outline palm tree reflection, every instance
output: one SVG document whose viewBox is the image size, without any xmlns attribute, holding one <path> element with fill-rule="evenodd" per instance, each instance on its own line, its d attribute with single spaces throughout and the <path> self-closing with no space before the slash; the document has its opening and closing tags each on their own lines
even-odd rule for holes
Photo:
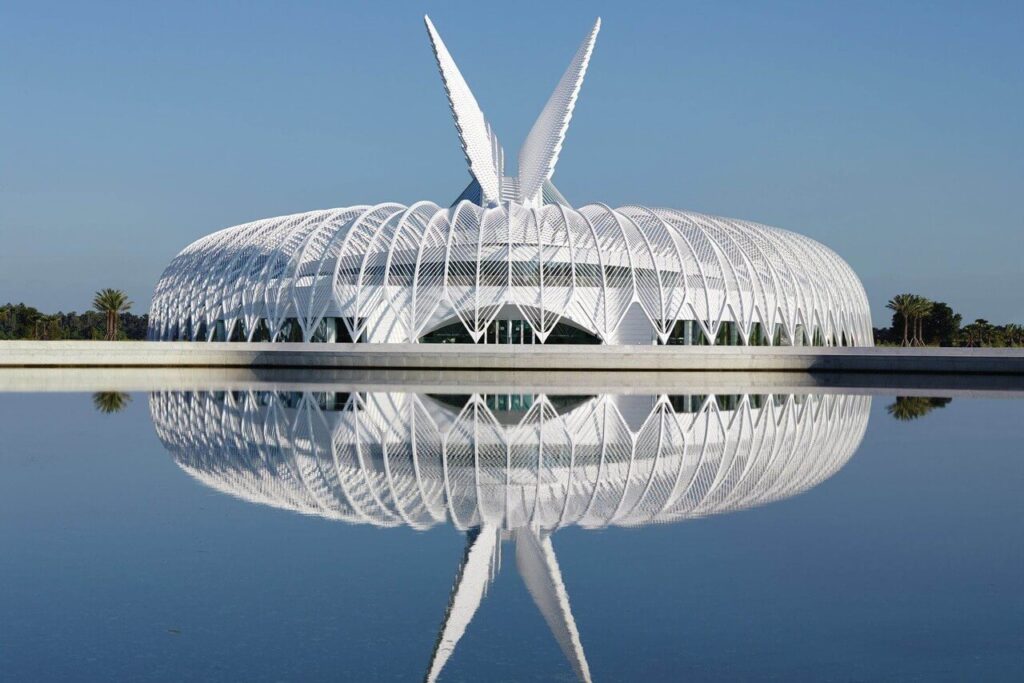
<svg viewBox="0 0 1024 683">
<path fill-rule="evenodd" d="M 104 414 L 110 414 L 120 412 L 126 408 L 131 399 L 130 394 L 123 392 L 95 392 L 92 397 L 92 401 L 96 410 Z"/>
<path fill-rule="evenodd" d="M 898 396 L 895 402 L 886 407 L 888 414 L 899 421 L 909 421 L 923 417 L 935 409 L 944 407 L 951 402 L 953 398 L 941 397 L 909 396 Z"/>
</svg>

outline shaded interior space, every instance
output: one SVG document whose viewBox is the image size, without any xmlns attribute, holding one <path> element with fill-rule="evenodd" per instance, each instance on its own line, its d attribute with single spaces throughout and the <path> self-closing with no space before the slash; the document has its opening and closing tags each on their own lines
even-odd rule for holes
<svg viewBox="0 0 1024 683">
<path fill-rule="evenodd" d="M 433 344 L 443 343 L 450 344 L 568 344 L 589 345 L 602 343 L 599 337 L 581 328 L 563 320 L 557 323 L 544 340 L 538 335 L 529 321 L 518 319 L 499 319 L 489 323 L 477 342 L 462 322 L 458 321 L 443 326 L 420 337 L 420 343 Z"/>
<path fill-rule="evenodd" d="M 481 402 L 495 417 L 503 425 L 518 424 L 526 414 L 530 412 L 538 398 L 538 394 L 528 393 L 488 393 L 478 395 Z M 561 416 L 566 415 L 594 398 L 594 395 L 546 395 L 543 399 Z M 427 396 L 440 404 L 453 415 L 463 411 L 473 398 L 472 394 L 427 394 Z"/>
<path fill-rule="evenodd" d="M 191 319 L 175 331 L 172 339 L 178 341 L 312 343 L 368 343 L 364 318 L 324 317 L 313 330 L 305 331 L 297 318 L 286 318 L 272 336 L 269 322 L 261 317 L 249 331 L 244 320 L 236 320 L 229 328 L 227 322 L 219 319 L 209 326 L 204 321 L 193 327 Z M 782 324 L 775 324 L 770 332 L 762 323 L 753 323 L 745 339 L 738 324 L 731 321 L 720 322 L 714 334 L 708 333 L 712 325 L 707 321 L 677 320 L 668 325 L 669 331 L 665 341 L 658 339 L 653 326 L 650 331 L 652 345 L 686 346 L 786 346 L 843 347 L 856 345 L 856 338 L 843 333 L 829 337 L 816 325 L 811 329 L 799 323 L 791 335 Z M 460 320 L 443 325 L 421 336 L 418 341 L 425 344 L 538 345 L 592 345 L 605 343 L 598 336 L 563 317 L 544 338 L 536 332 L 530 321 L 521 319 L 492 319 L 477 340 Z M 358 335 L 352 336 L 355 329 L 361 330 Z"/>
<path fill-rule="evenodd" d="M 706 321 L 702 324 L 695 320 L 677 320 L 671 326 L 665 345 L 704 346 L 837 346 L 842 347 L 855 345 L 854 338 L 847 336 L 844 332 L 837 336 L 827 337 L 817 325 L 810 331 L 802 324 L 796 325 L 794 332 L 791 336 L 781 324 L 775 324 L 770 332 L 766 326 L 760 323 L 752 324 L 748 337 L 744 340 L 739 325 L 731 321 L 722 321 L 714 335 L 709 334 L 710 324 Z M 656 345 L 662 345 L 661 340 L 656 340 Z"/>
<path fill-rule="evenodd" d="M 308 334 L 304 332 L 300 322 L 297 318 L 286 318 L 279 327 L 277 332 L 272 335 L 270 325 L 266 319 L 261 318 L 249 329 L 244 320 L 238 319 L 229 326 L 225 320 L 219 319 L 209 326 L 204 321 L 193 327 L 191 319 L 175 330 L 171 340 L 180 341 L 303 343 L 362 343 L 367 341 L 365 331 L 353 337 L 352 330 L 358 328 L 366 319 L 358 321 L 352 318 L 324 317 Z"/>
</svg>

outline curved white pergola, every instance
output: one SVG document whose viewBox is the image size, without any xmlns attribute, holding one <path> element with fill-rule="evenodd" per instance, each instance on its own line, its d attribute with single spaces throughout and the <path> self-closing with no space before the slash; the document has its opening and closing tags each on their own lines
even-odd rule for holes
<svg viewBox="0 0 1024 683">
<path fill-rule="evenodd" d="M 409 207 L 392 204 L 321 211 L 260 221 L 218 232 L 191 245 L 171 263 L 158 284 L 151 311 L 154 338 L 207 340 L 231 335 L 240 340 L 281 340 L 285 323 L 298 324 L 302 341 L 337 340 L 341 324 L 349 340 L 415 343 L 437 327 L 459 320 L 477 342 L 497 319 L 525 320 L 538 342 L 544 342 L 558 322 L 569 322 L 607 343 L 668 343 L 679 321 L 694 321 L 691 334 L 715 344 L 723 323 L 735 323 L 735 343 L 797 344 L 870 345 L 871 322 L 864 292 L 853 271 L 830 249 L 800 235 L 749 222 L 666 209 L 589 205 L 576 209 L 553 204 L 530 210 L 516 203 L 488 209 L 464 200 L 448 210 L 426 202 Z"/>
<path fill-rule="evenodd" d="M 499 571 L 503 540 L 514 542 L 516 567 L 578 680 L 591 681 L 590 671 L 552 542 L 553 531 L 571 525 L 593 528 L 675 522 L 753 507 L 799 494 L 832 476 L 850 459 L 863 439 L 871 404 L 870 396 L 831 395 L 635 396 L 548 397 L 543 395 L 431 396 L 406 393 L 366 393 L 239 391 L 231 392 L 166 392 L 151 394 L 150 409 L 158 435 L 178 466 L 203 484 L 246 501 L 340 521 L 384 527 L 405 526 L 421 529 L 448 523 L 466 533 L 467 543 L 424 679 L 436 681 Z"/>
<path fill-rule="evenodd" d="M 158 436 L 182 468 L 207 485 L 246 500 L 353 523 L 426 529 L 447 522 L 462 530 L 479 527 L 556 529 L 568 525 L 596 528 L 670 522 L 751 507 L 796 494 L 818 484 L 842 467 L 860 444 L 867 422 L 871 397 L 821 394 L 717 397 L 603 396 L 564 399 L 542 396 L 489 397 L 473 394 L 452 403 L 445 398 L 405 393 L 215 392 L 165 392 L 151 395 L 150 406 Z M 520 410 L 495 409 L 519 402 Z"/>
<path fill-rule="evenodd" d="M 599 203 L 572 208 L 551 181 L 600 27 L 599 19 L 577 52 L 520 150 L 518 175 L 505 176 L 503 149 L 429 18 L 427 26 L 472 180 L 450 208 L 424 201 L 408 206 L 391 203 L 317 211 L 256 221 L 217 232 L 190 245 L 173 260 L 156 287 L 150 313 L 150 337 L 157 340 L 422 342 L 543 343 L 565 339 L 558 326 L 581 333 L 574 340 L 611 344 L 873 345 L 870 312 L 862 285 L 850 267 L 830 249 L 801 235 L 751 222 L 668 209 L 627 206 L 614 209 Z"/>
</svg>

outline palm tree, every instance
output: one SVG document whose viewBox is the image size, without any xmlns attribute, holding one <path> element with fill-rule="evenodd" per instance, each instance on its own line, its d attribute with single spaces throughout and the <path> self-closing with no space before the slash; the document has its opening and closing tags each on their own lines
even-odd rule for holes
<svg viewBox="0 0 1024 683">
<path fill-rule="evenodd" d="M 106 314 L 106 331 L 105 340 L 110 341 L 117 339 L 117 327 L 120 314 L 129 310 L 132 305 L 123 291 L 111 288 L 107 288 L 97 292 L 93 301 L 93 307 L 98 311 Z"/>
<path fill-rule="evenodd" d="M 1008 323 L 1004 328 L 1005 339 L 1008 346 L 1016 346 L 1021 344 L 1024 339 L 1024 327 L 1013 323 Z"/>
<path fill-rule="evenodd" d="M 977 346 L 982 347 L 986 346 L 992 329 L 991 323 L 984 319 L 977 319 L 972 323 L 965 326 L 962 331 L 964 335 L 965 345 L 969 347 Z"/>
<path fill-rule="evenodd" d="M 914 319 L 914 327 L 912 345 L 923 346 L 925 342 L 923 338 L 923 319 L 931 313 L 934 303 L 924 297 L 914 295 L 911 302 L 910 313 Z"/>
<path fill-rule="evenodd" d="M 890 299 L 887 304 L 887 308 L 891 309 L 901 317 L 903 324 L 903 335 L 902 346 L 909 346 L 908 333 L 908 326 L 911 314 L 911 311 L 914 299 L 914 295 L 910 294 L 899 294 Z"/>
<path fill-rule="evenodd" d="M 985 319 L 979 319 L 974 320 L 974 325 L 977 326 L 980 339 L 980 346 L 984 347 L 991 341 L 991 337 L 992 325 Z"/>
<path fill-rule="evenodd" d="M 977 344 L 979 336 L 978 326 L 972 323 L 965 326 L 961 329 L 961 333 L 964 345 L 967 347 L 973 347 Z"/>
<path fill-rule="evenodd" d="M 98 392 L 93 394 L 92 399 L 94 405 L 97 411 L 106 414 L 110 414 L 122 411 L 131 400 L 130 394 L 122 392 Z"/>
</svg>

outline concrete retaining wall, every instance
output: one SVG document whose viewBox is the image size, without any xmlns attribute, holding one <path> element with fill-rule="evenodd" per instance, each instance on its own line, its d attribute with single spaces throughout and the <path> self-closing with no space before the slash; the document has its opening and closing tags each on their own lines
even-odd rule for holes
<svg viewBox="0 0 1024 683">
<path fill-rule="evenodd" d="M 1006 374 L 1024 375 L 1024 349 L 870 348 L 779 347 L 539 346 L 388 344 L 315 344 L 57 341 L 0 341 L 0 367 L 204 367 L 437 369 L 454 370 L 531 370 L 815 372 Z"/>
<path fill-rule="evenodd" d="M 823 393 L 1024 399 L 1024 375 L 891 373 L 709 372 L 641 371 L 531 371 L 395 369 L 207 368 L 178 368 L 0 368 L 0 393 L 79 392 L 122 391 L 126 392 L 259 390 L 268 391 L 401 392 L 447 394 L 479 394 L 540 393 L 551 395 L 627 394 L 754 394 Z"/>
</svg>

